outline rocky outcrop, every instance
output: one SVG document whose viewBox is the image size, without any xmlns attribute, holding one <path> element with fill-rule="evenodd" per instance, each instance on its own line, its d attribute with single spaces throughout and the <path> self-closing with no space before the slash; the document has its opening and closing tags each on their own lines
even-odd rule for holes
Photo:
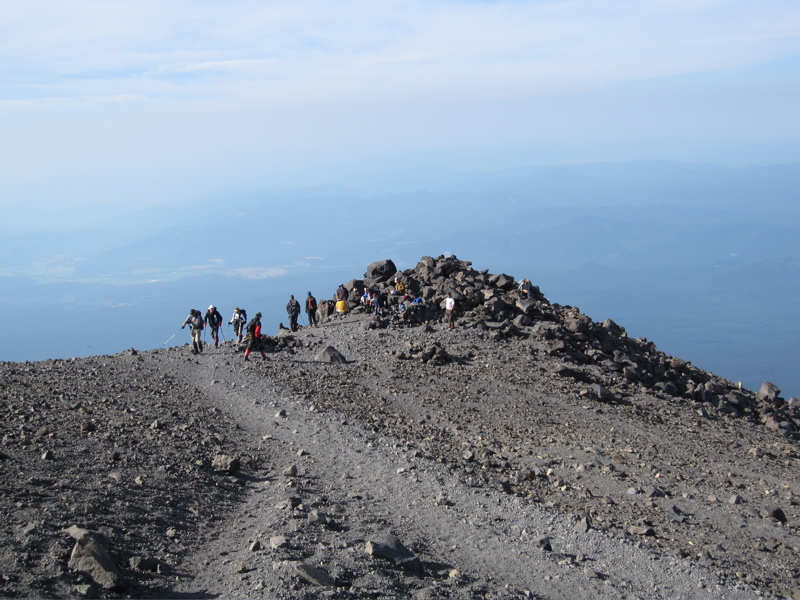
<svg viewBox="0 0 800 600">
<path fill-rule="evenodd" d="M 571 363 L 578 378 L 587 383 L 586 397 L 606 402 L 641 389 L 674 397 L 681 397 L 713 408 L 729 415 L 757 420 L 795 440 L 800 439 L 800 409 L 780 399 L 780 389 L 766 383 L 756 395 L 729 381 L 697 368 L 690 363 L 659 351 L 654 343 L 643 338 L 630 339 L 624 328 L 610 319 L 596 323 L 577 308 L 550 303 L 537 286 L 533 286 L 529 294 L 520 293 L 514 277 L 504 273 L 497 274 L 475 270 L 470 262 L 443 255 L 436 258 L 424 256 L 413 269 L 397 270 L 393 261 L 387 259 L 369 264 L 363 281 L 353 280 L 349 284 L 350 302 L 355 313 L 365 312 L 358 304 L 365 286 L 382 294 L 388 307 L 387 314 L 365 325 L 365 329 L 418 327 L 442 322 L 444 318 L 444 298 L 448 292 L 456 300 L 457 326 L 483 330 L 491 341 L 500 342 L 522 336 L 538 338 L 546 343 L 546 353 L 555 359 Z M 432 364 L 445 364 L 449 359 L 432 349 L 411 348 L 393 350 L 399 359 L 419 358 Z M 406 293 L 402 295 L 394 293 L 396 278 L 403 281 Z M 424 301 L 420 304 L 412 303 L 417 296 Z"/>
</svg>

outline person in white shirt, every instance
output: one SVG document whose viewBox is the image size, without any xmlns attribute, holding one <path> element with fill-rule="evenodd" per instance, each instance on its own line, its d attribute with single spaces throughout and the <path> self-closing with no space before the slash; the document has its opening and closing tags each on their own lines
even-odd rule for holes
<svg viewBox="0 0 800 600">
<path fill-rule="evenodd" d="M 448 292 L 446 296 L 445 303 L 446 316 L 448 324 L 448 328 L 454 328 L 454 315 L 455 301 L 452 297 L 451 293 Z"/>
</svg>

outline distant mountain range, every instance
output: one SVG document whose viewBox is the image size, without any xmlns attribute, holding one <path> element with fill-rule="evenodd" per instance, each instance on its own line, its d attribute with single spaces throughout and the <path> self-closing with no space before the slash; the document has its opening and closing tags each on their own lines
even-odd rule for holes
<svg viewBox="0 0 800 600">
<path fill-rule="evenodd" d="M 117 352 L 128 347 L 157 348 L 179 328 L 189 309 L 218 305 L 227 320 L 236 305 L 264 313 L 267 334 L 286 321 L 283 307 L 290 293 L 328 298 L 339 283 L 362 276 L 363 264 L 390 257 L 402 268 L 413 267 L 420 256 L 453 253 L 481 268 L 532 279 L 552 302 L 575 305 L 598 321 L 609 317 L 626 326 L 630 334 L 649 338 L 661 349 L 754 389 L 769 379 L 790 395 L 800 395 L 797 308 L 800 304 L 800 202 L 800 164 L 732 168 L 709 164 L 632 162 L 517 169 L 488 173 L 459 173 L 430 169 L 362 176 L 331 186 L 261 191 L 221 191 L 190 203 L 119 210 L 104 206 L 35 216 L 8 214 L 0 248 L 0 294 L 7 318 L 1 360 L 17 361 Z M 187 342 L 182 332 L 170 344 Z"/>
</svg>

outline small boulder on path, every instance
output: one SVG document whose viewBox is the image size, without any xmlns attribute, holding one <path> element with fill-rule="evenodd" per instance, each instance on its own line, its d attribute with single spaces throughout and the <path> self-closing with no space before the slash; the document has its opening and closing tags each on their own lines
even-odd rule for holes
<svg viewBox="0 0 800 600">
<path fill-rule="evenodd" d="M 305 563 L 300 563 L 295 566 L 295 568 L 301 578 L 310 583 L 322 587 L 331 587 L 335 586 L 335 580 L 327 573 L 323 570 Z"/>
<path fill-rule="evenodd" d="M 240 468 L 240 459 L 226 455 L 216 455 L 213 460 L 212 467 L 214 470 L 228 472 L 226 473 L 234 474 L 238 472 Z"/>
<path fill-rule="evenodd" d="M 420 560 L 393 535 L 388 534 L 377 538 L 366 541 L 366 552 L 372 556 L 386 559 L 391 561 L 402 568 L 413 572 L 422 573 L 423 569 Z"/>
<path fill-rule="evenodd" d="M 315 357 L 315 361 L 320 362 L 336 364 L 343 364 L 347 362 L 344 356 L 337 350 L 331 346 L 327 346 L 318 353 Z"/>
<path fill-rule="evenodd" d="M 88 530 L 73 525 L 65 531 L 76 540 L 68 564 L 69 570 L 86 573 L 99 585 L 108 590 L 120 589 L 124 587 L 124 580 L 117 566 L 110 556 L 107 548 L 108 540 L 98 532 Z"/>
</svg>

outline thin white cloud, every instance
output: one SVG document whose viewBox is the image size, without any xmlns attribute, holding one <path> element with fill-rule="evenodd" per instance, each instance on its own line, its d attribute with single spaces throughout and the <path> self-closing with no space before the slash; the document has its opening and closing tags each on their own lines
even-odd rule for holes
<svg viewBox="0 0 800 600">
<path fill-rule="evenodd" d="M 158 70 L 163 73 L 194 73 L 205 72 L 238 74 L 256 74 L 264 69 L 274 65 L 278 59 L 232 59 L 234 60 L 211 61 L 191 64 L 162 66 Z"/>
<path fill-rule="evenodd" d="M 106 95 L 159 95 L 188 92 L 196 96 L 215 95 L 220 73 L 235 78 L 227 89 L 233 94 L 266 96 L 289 99 L 314 90 L 332 95 L 445 93 L 458 90 L 487 95 L 512 92 L 524 94 L 557 93 L 629 80 L 733 68 L 800 52 L 800 3 L 770 0 L 757 3 L 728 0 L 706 1 L 676 1 L 570 0 L 558 2 L 393 2 L 377 4 L 355 1 L 327 5 L 301 1 L 287 8 L 276 3 L 238 2 L 234 6 L 189 2 L 106 3 L 86 0 L 61 6 L 34 0 L 6 7 L 1 31 L 6 55 L 2 57 L 17 97 L 49 90 L 50 96 L 79 95 L 87 87 L 106 86 Z M 198 76 L 187 80 L 174 79 L 189 73 Z"/>
<path fill-rule="evenodd" d="M 246 279 L 263 279 L 283 276 L 287 274 L 287 269 L 280 267 L 242 267 L 234 270 L 234 273 Z"/>
<path fill-rule="evenodd" d="M 2 125 L 0 178 L 13 193 L 57 196 L 46 184 L 83 202 L 112 195 L 120 202 L 151 197 L 149 182 L 174 182 L 172 192 L 197 192 L 222 185 L 258 186 L 302 179 L 309 170 L 337 172 L 341 164 L 397 167 L 397 156 L 421 164 L 439 164 L 446 154 L 484 166 L 488 160 L 527 162 L 531 142 L 540 143 L 548 160 L 554 144 L 626 144 L 637 135 L 643 140 L 684 138 L 695 148 L 699 139 L 759 142 L 800 140 L 795 106 L 800 87 L 796 73 L 800 47 L 800 3 L 795 0 L 506 0 L 479 2 L 465 0 L 391 1 L 344 0 L 338 3 L 239 0 L 225 4 L 201 0 L 155 1 L 78 0 L 60 3 L 30 0 L 5 5 L 1 25 L 0 121 Z M 762 65 L 767 85 L 747 79 Z M 742 74 L 730 87 L 713 79 Z M 60 178 L 74 181 L 70 193 Z"/>
</svg>

